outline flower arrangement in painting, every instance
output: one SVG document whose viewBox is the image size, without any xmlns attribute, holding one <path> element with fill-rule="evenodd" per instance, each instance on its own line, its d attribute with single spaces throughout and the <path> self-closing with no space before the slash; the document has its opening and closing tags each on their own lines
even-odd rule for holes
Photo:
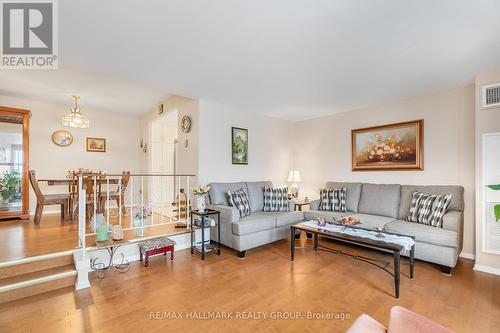
<svg viewBox="0 0 500 333">
<path fill-rule="evenodd" d="M 407 161 L 415 158 L 415 148 L 407 144 L 405 139 L 396 134 L 392 134 L 387 137 L 377 133 L 373 135 L 373 140 L 367 142 L 365 147 L 360 155 L 361 159 L 366 163 L 375 162 L 390 162 Z"/>
<path fill-rule="evenodd" d="M 207 195 L 210 189 L 210 186 L 206 185 L 199 185 L 195 187 L 194 186 L 192 190 L 194 194 L 194 195 L 199 196 L 203 196 Z"/>
</svg>

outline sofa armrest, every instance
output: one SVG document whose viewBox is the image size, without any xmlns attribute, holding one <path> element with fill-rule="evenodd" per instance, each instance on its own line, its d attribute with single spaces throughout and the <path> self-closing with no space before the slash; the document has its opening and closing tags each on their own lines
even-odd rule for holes
<svg viewBox="0 0 500 333">
<path fill-rule="evenodd" d="M 318 211 L 319 209 L 320 199 L 318 199 L 310 201 L 310 210 L 313 211 Z"/>
<path fill-rule="evenodd" d="M 227 206 L 223 205 L 217 205 L 207 204 L 206 208 L 215 210 L 220 211 L 220 215 L 221 223 L 233 223 L 239 221 L 240 217 L 239 215 L 239 211 L 234 207 Z"/>
<path fill-rule="evenodd" d="M 457 211 L 448 211 L 443 217 L 442 228 L 446 230 L 454 231 L 460 233 L 462 232 L 463 226 L 463 212 Z"/>
</svg>

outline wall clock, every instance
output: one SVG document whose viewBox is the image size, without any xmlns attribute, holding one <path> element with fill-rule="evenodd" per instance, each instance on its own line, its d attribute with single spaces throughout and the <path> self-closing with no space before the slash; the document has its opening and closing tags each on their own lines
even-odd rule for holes
<svg viewBox="0 0 500 333">
<path fill-rule="evenodd" d="M 190 131 L 191 127 L 191 119 L 188 115 L 184 115 L 181 120 L 181 129 L 183 133 L 187 133 Z"/>
<path fill-rule="evenodd" d="M 73 137 L 71 133 L 65 130 L 58 130 L 54 132 L 53 131 L 52 138 L 53 143 L 57 145 L 62 147 L 66 147 L 72 144 L 73 140 Z"/>
</svg>

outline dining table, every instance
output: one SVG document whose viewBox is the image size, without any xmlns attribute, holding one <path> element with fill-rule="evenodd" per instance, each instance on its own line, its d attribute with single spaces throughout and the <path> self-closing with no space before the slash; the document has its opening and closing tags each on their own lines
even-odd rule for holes
<svg viewBox="0 0 500 333">
<path fill-rule="evenodd" d="M 73 183 L 73 179 L 61 178 L 52 178 L 48 179 L 39 179 L 38 182 L 45 182 L 50 186 L 54 186 L 69 185 Z M 110 179 L 106 179 L 101 183 L 106 184 L 109 182 L 109 184 L 113 184 L 114 185 L 119 184 L 120 179 L 118 178 L 114 178 Z"/>
</svg>

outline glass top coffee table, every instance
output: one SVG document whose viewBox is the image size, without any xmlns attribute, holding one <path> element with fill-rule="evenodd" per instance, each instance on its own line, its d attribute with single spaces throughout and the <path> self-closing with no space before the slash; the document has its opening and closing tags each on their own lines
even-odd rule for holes
<svg viewBox="0 0 500 333">
<path fill-rule="evenodd" d="M 291 241 L 290 251 L 291 261 L 294 261 L 295 249 L 295 235 L 297 231 L 305 231 L 313 234 L 313 247 L 314 251 L 323 251 L 341 255 L 345 255 L 357 260 L 365 262 L 380 268 L 389 274 L 394 277 L 395 291 L 395 297 L 399 299 L 400 291 L 400 285 L 401 253 L 409 253 L 409 276 L 412 280 L 414 273 L 414 260 L 415 242 L 414 237 L 354 226 L 341 225 L 329 223 L 321 227 L 316 220 L 307 221 L 291 226 Z M 363 247 L 377 250 L 383 252 L 390 253 L 393 255 L 394 263 L 393 271 L 388 269 L 389 263 L 383 263 L 379 260 L 348 253 L 319 244 L 319 236 L 350 244 L 354 244 Z"/>
</svg>

